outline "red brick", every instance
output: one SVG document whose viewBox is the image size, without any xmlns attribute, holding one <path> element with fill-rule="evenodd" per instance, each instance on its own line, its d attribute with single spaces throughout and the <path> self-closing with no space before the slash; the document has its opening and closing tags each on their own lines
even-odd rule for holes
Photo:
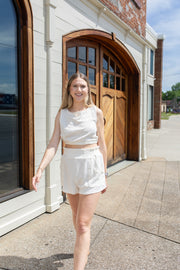
<svg viewBox="0 0 180 270">
<path fill-rule="evenodd" d="M 162 80 L 163 62 L 163 41 L 162 39 L 158 39 L 157 46 L 157 48 L 155 52 L 155 77 L 156 79 L 154 83 L 154 128 L 160 128 L 161 126 L 161 109 L 162 91 Z"/>
<path fill-rule="evenodd" d="M 137 1 L 127 0 L 100 0 L 101 2 L 113 12 L 122 20 L 128 25 L 138 34 L 141 36 L 145 37 L 146 19 L 146 0 L 138 0 L 137 5 L 135 2 Z M 122 11 L 119 9 L 118 4 L 119 3 L 122 8 Z M 139 5 L 142 8 L 138 8 Z"/>
</svg>

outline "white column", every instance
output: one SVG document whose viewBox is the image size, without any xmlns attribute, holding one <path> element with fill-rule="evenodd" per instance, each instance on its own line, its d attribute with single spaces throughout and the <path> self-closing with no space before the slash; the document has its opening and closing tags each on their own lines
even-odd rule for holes
<svg viewBox="0 0 180 270">
<path fill-rule="evenodd" d="M 143 79 L 143 86 L 142 105 L 143 110 L 142 111 L 142 159 L 147 159 L 147 104 L 148 106 L 147 101 L 147 47 L 145 44 L 144 48 L 143 57 L 143 75 L 142 73 Z"/>
<path fill-rule="evenodd" d="M 52 61 L 52 55 L 53 45 L 55 41 L 55 33 L 56 29 L 55 20 L 56 19 L 55 12 L 57 1 L 55 0 L 45 0 L 45 27 L 46 41 L 47 63 L 47 101 L 46 105 L 47 109 L 47 134 L 46 138 L 48 143 L 51 137 L 54 128 L 54 124 L 55 116 L 53 113 L 53 83 L 52 76 L 53 78 Z M 61 194 L 60 179 L 60 169 L 59 164 L 54 159 L 47 168 L 46 171 L 46 212 L 52 212 L 58 209 L 63 199 Z"/>
</svg>

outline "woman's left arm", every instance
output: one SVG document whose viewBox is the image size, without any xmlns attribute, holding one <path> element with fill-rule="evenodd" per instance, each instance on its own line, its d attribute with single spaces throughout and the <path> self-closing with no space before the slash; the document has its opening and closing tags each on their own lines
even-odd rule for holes
<svg viewBox="0 0 180 270">
<path fill-rule="evenodd" d="M 105 173 L 107 172 L 107 149 L 105 141 L 104 132 L 104 122 L 103 113 L 101 109 L 97 108 L 97 128 L 98 142 L 99 148 L 103 156 L 104 163 Z M 105 189 L 102 193 L 103 193 L 107 190 Z M 107 177 L 106 175 L 106 179 L 107 181 Z M 106 180 L 106 184 L 107 186 L 107 182 Z"/>
</svg>

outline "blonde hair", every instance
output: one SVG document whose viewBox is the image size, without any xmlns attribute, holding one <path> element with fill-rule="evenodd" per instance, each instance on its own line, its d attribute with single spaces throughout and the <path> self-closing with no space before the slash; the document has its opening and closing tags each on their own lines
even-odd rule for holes
<svg viewBox="0 0 180 270">
<path fill-rule="evenodd" d="M 93 103 L 91 95 L 90 84 L 88 79 L 84 74 L 80 73 L 74 73 L 70 78 L 67 85 L 62 102 L 62 104 L 60 108 L 60 110 L 63 109 L 67 108 L 71 108 L 73 104 L 73 99 L 71 95 L 70 94 L 70 87 L 73 81 L 74 80 L 78 78 L 80 78 L 84 80 L 85 81 L 86 81 L 88 88 L 88 97 L 85 102 L 85 103 L 88 107 L 92 105 L 93 105 Z"/>
</svg>

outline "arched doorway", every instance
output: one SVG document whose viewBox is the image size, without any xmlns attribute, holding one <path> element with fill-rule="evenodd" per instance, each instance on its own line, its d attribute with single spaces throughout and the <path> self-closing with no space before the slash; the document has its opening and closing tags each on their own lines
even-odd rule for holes
<svg viewBox="0 0 180 270">
<path fill-rule="evenodd" d="M 108 165 L 111 165 L 121 160 L 128 159 L 139 160 L 139 71 L 134 60 L 124 45 L 117 41 L 114 36 L 101 31 L 88 30 L 84 30 L 69 34 L 63 37 L 63 59 L 64 67 L 63 69 L 64 87 L 68 79 L 73 73 L 78 71 L 86 74 L 90 81 L 93 98 L 95 104 L 102 109 L 105 119 L 105 137 L 108 153 Z"/>
</svg>

